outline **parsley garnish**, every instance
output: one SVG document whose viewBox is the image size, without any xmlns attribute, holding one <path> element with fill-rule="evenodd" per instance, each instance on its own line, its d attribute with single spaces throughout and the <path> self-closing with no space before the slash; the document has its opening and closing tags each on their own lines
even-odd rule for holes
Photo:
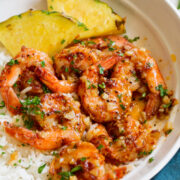
<svg viewBox="0 0 180 180">
<path fill-rule="evenodd" d="M 80 159 L 83 163 L 87 158 L 86 157 L 83 157 Z"/>
<path fill-rule="evenodd" d="M 88 44 L 94 45 L 97 44 L 93 41 L 87 41 Z"/>
<path fill-rule="evenodd" d="M 51 92 L 47 86 L 43 84 L 42 87 L 44 93 L 51 93 Z"/>
<path fill-rule="evenodd" d="M 61 42 L 61 44 L 64 44 L 66 40 L 64 38 Z"/>
<path fill-rule="evenodd" d="M 30 119 L 28 120 L 26 120 L 25 119 L 24 124 L 27 129 L 32 129 L 33 125 L 34 125 L 34 121 Z"/>
<path fill-rule="evenodd" d="M 96 148 L 99 150 L 101 150 L 104 146 L 101 144 Z"/>
<path fill-rule="evenodd" d="M 103 81 L 102 84 L 98 84 L 98 85 L 101 89 L 105 89 L 106 87 L 105 83 Z"/>
<path fill-rule="evenodd" d="M 0 105 L 0 109 L 1 109 L 5 107 L 5 102 L 3 101 L 1 101 Z"/>
<path fill-rule="evenodd" d="M 160 96 L 163 97 L 166 95 L 167 95 L 167 89 L 164 89 L 162 85 L 161 84 L 157 86 L 156 87 L 155 89 L 159 91 L 160 91 Z"/>
<path fill-rule="evenodd" d="M 16 82 L 13 86 L 13 87 L 17 87 L 17 83 Z"/>
<path fill-rule="evenodd" d="M 99 63 L 98 68 L 99 66 L 99 72 L 100 74 L 104 74 L 104 69 Z"/>
<path fill-rule="evenodd" d="M 61 128 L 62 130 L 66 130 L 68 128 L 66 126 L 62 126 Z"/>
<path fill-rule="evenodd" d="M 122 104 L 120 104 L 120 108 L 121 106 L 122 110 L 125 110 L 126 109 L 124 105 Z"/>
<path fill-rule="evenodd" d="M 75 172 L 76 173 L 78 171 L 82 170 L 82 167 L 81 166 L 77 166 L 73 168 L 72 167 L 71 171 L 67 171 L 61 172 L 58 174 L 61 175 L 61 180 L 69 180 L 70 176 L 73 176 Z"/>
<path fill-rule="evenodd" d="M 152 68 L 154 64 L 149 62 L 147 64 L 147 68 Z"/>
<path fill-rule="evenodd" d="M 154 161 L 154 159 L 155 158 L 151 157 L 148 162 L 150 163 Z"/>
<path fill-rule="evenodd" d="M 45 67 L 45 61 L 42 61 L 41 64 L 42 67 Z"/>
<path fill-rule="evenodd" d="M 53 14 L 54 13 L 58 13 L 55 11 L 53 11 L 41 10 L 41 12 L 47 15 Z"/>
<path fill-rule="evenodd" d="M 119 100 L 119 102 L 123 102 L 121 101 L 122 95 L 123 94 L 118 94 L 117 96 Z"/>
<path fill-rule="evenodd" d="M 77 44 L 75 43 L 80 43 L 82 41 L 75 39 L 74 38 L 73 43 Z"/>
<path fill-rule="evenodd" d="M 179 0 L 178 4 L 177 9 L 180 9 L 180 0 Z"/>
<path fill-rule="evenodd" d="M 69 70 L 69 68 L 67 67 L 65 67 L 65 72 L 68 72 Z"/>
<path fill-rule="evenodd" d="M 84 29 L 84 31 L 88 31 L 89 30 L 85 24 L 81 22 L 78 21 L 77 23 L 79 27 L 83 27 Z"/>
<path fill-rule="evenodd" d="M 169 130 L 165 131 L 166 136 L 167 135 L 171 133 L 172 131 L 172 129 L 167 129 Z"/>
<path fill-rule="evenodd" d="M 31 78 L 26 82 L 29 84 L 31 84 L 33 79 Z"/>
<path fill-rule="evenodd" d="M 46 165 L 46 164 L 43 165 L 38 168 L 38 173 L 41 174 Z"/>
<path fill-rule="evenodd" d="M 137 37 L 139 36 L 132 38 L 134 39 L 131 39 L 126 35 L 123 37 L 130 42 L 131 42 L 131 43 L 136 41 L 140 39 L 140 37 Z"/>
<path fill-rule="evenodd" d="M 11 59 L 7 64 L 11 66 L 15 64 L 19 64 L 18 60 Z"/>
</svg>

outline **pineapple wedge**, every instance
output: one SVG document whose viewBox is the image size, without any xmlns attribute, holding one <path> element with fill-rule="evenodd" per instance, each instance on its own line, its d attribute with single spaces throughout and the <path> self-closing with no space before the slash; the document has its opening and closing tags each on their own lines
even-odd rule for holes
<svg viewBox="0 0 180 180">
<path fill-rule="evenodd" d="M 23 45 L 32 48 L 45 52 L 50 56 L 53 56 L 58 50 L 62 49 L 70 43 L 71 43 L 73 39 L 77 37 L 80 32 L 83 31 L 81 27 L 78 27 L 77 22 L 75 22 L 71 19 L 63 16 L 59 13 L 54 11 L 51 12 L 43 10 L 42 11 L 38 10 L 34 11 L 30 10 L 26 12 L 17 16 L 14 16 L 4 22 L 0 23 L 0 42 L 5 46 L 12 56 L 15 56 L 20 50 Z"/>
<path fill-rule="evenodd" d="M 99 36 L 111 34 L 115 34 L 124 33 L 125 31 L 125 20 L 116 14 L 114 12 L 106 3 L 102 2 L 99 0 L 48 0 L 48 7 L 49 11 L 57 11 L 65 14 L 74 18 L 78 20 L 78 25 L 84 28 L 84 31 L 80 33 L 80 39 L 97 36 Z"/>
</svg>

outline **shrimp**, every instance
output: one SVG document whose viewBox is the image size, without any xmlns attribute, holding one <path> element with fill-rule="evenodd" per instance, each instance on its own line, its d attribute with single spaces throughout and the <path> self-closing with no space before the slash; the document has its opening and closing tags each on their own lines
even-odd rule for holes
<svg viewBox="0 0 180 180">
<path fill-rule="evenodd" d="M 13 89 L 13 85 L 18 81 L 21 87 L 21 83 L 23 88 L 31 86 L 32 88 L 32 94 L 35 94 L 41 92 L 42 86 L 40 82 L 39 83 L 35 77 L 34 79 L 34 75 L 38 76 L 43 83 L 48 86 L 48 88 L 54 92 L 71 92 L 75 90 L 75 85 L 72 83 L 68 81 L 59 81 L 54 74 L 54 72 L 52 64 L 52 60 L 44 53 L 30 48 L 22 47 L 21 52 L 13 59 L 8 63 L 7 64 L 1 74 L 0 79 L 0 92 L 8 110 L 13 114 L 16 114 L 20 112 L 21 103 L 20 103 L 16 94 Z M 31 83 L 27 83 L 27 79 L 24 78 L 25 74 L 27 74 L 29 79 L 31 79 Z M 33 73 L 26 73 L 30 71 Z M 22 75 L 22 77 L 18 77 Z"/>
<path fill-rule="evenodd" d="M 107 122 L 116 120 L 121 118 L 126 112 L 131 102 L 132 96 L 132 92 L 136 90 L 139 86 L 139 82 L 137 81 L 135 76 L 133 75 L 134 71 L 134 67 L 132 63 L 128 60 L 122 62 L 122 57 L 116 56 L 111 57 L 106 60 L 102 61 L 101 65 L 94 65 L 87 69 L 83 74 L 80 80 L 80 84 L 78 89 L 78 93 L 81 99 L 82 104 L 84 108 L 94 121 L 99 122 Z M 111 75 L 110 79 L 103 77 L 99 74 L 104 74 L 101 69 L 105 70 L 115 64 L 116 64 Z M 101 94 L 101 96 L 98 95 Z"/>
<path fill-rule="evenodd" d="M 29 118 L 35 122 L 39 125 L 40 132 L 35 133 L 31 130 L 24 128 L 20 128 L 10 125 L 5 124 L 5 131 L 11 136 L 24 143 L 27 143 L 34 147 L 42 150 L 53 149 L 61 146 L 62 142 L 66 144 L 71 142 L 80 140 L 84 132 L 85 128 L 84 120 L 85 116 L 80 112 L 80 104 L 72 98 L 58 93 L 53 93 L 51 94 L 46 94 L 40 97 L 28 98 L 24 101 L 22 101 L 23 107 L 22 106 L 24 116 L 24 120 L 27 117 L 30 117 L 26 119 L 29 121 Z M 40 137 L 44 135 L 44 134 L 48 136 L 44 140 L 43 137 Z M 53 141 L 53 135 L 55 137 Z M 39 142 L 43 142 L 40 145 Z M 50 143 L 51 139 L 53 142 Z M 38 144 L 34 143 L 37 142 Z"/>
<path fill-rule="evenodd" d="M 60 78 L 64 77 L 68 80 L 70 76 L 74 77 L 73 74 L 80 74 L 90 66 L 98 62 L 98 57 L 94 50 L 92 50 L 80 44 L 64 49 L 55 55 L 54 60 L 54 66 L 58 77 Z"/>
<path fill-rule="evenodd" d="M 126 117 L 118 121 L 109 123 L 106 128 L 102 125 L 96 124 L 87 132 L 87 140 L 94 144 L 99 150 L 106 158 L 106 161 L 116 165 L 123 164 L 129 162 L 146 155 L 150 154 L 153 150 L 160 136 L 159 131 L 155 130 L 150 130 L 150 127 L 146 127 L 139 123 L 140 116 L 142 111 L 144 107 L 142 101 L 134 101 L 130 109 L 127 113 Z M 113 139 L 109 135 L 110 133 Z"/>
<path fill-rule="evenodd" d="M 26 143 L 40 150 L 51 150 L 56 149 L 62 146 L 62 143 L 69 144 L 73 142 L 81 140 L 80 139 L 78 133 L 70 129 L 63 130 L 59 128 L 55 127 L 51 129 L 47 130 L 40 131 L 36 132 L 29 130 L 25 128 L 16 126 L 7 122 L 5 122 L 4 125 L 5 126 L 5 130 L 10 136 L 15 137 L 15 138 L 23 143 Z"/>
<path fill-rule="evenodd" d="M 105 165 L 104 161 L 104 157 L 101 155 L 93 144 L 86 142 L 80 142 L 78 143 L 63 147 L 60 152 L 58 157 L 55 158 L 52 162 L 50 166 L 50 174 L 58 178 L 66 178 L 64 177 L 69 178 L 69 176 L 76 175 L 78 179 L 84 179 L 95 180 L 93 179 L 101 180 L 105 180 L 105 169 L 104 165 Z M 68 173 L 68 177 L 67 176 Z"/>
<path fill-rule="evenodd" d="M 88 48 L 91 48 L 92 50 L 97 49 L 101 51 L 106 55 L 112 56 L 114 55 L 118 55 L 124 57 L 124 60 L 129 59 L 134 65 L 134 69 L 133 71 L 135 76 L 137 77 L 136 73 L 137 74 L 141 74 L 140 75 L 144 83 L 146 83 L 150 92 L 146 99 L 148 99 L 146 104 L 145 111 L 148 119 L 150 119 L 157 111 L 161 103 L 161 101 L 162 93 L 160 97 L 160 91 L 158 88 L 160 85 L 162 90 L 166 92 L 167 88 L 161 73 L 157 64 L 154 58 L 153 58 L 149 55 L 148 51 L 143 48 L 138 48 L 124 38 L 119 35 L 110 35 L 112 36 L 107 36 L 103 38 L 94 38 L 86 40 L 84 42 Z M 118 76 L 122 76 L 121 74 L 117 74 Z M 94 42 L 92 43 L 87 43 L 89 42 Z"/>
</svg>

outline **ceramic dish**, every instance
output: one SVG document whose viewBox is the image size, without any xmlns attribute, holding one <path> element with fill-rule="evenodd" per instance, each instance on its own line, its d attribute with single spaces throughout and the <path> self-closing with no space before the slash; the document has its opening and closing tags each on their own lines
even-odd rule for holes
<svg viewBox="0 0 180 180">
<path fill-rule="evenodd" d="M 151 51 L 152 56 L 158 61 L 161 70 L 166 80 L 169 89 L 173 89 L 175 97 L 179 100 L 180 84 L 179 86 L 180 78 L 180 38 L 179 34 L 180 28 L 180 16 L 174 6 L 167 0 L 106 0 L 107 3 L 119 14 L 123 17 L 127 17 L 127 22 L 126 27 L 128 36 L 131 37 L 140 36 L 140 39 L 137 43 L 138 46 L 144 47 Z M 128 180 L 135 179 L 139 180 L 143 179 L 150 179 L 164 167 L 173 156 L 176 152 L 180 146 L 180 133 L 179 131 L 180 123 L 179 119 L 180 115 L 179 109 L 179 105 L 174 107 L 168 120 L 169 121 L 173 122 L 173 132 L 165 139 L 162 138 L 154 152 L 149 156 L 147 158 L 143 159 L 138 162 L 134 162 L 133 165 L 138 165 L 131 173 L 127 174 L 124 178 L 124 180 Z M 0 22 L 8 18 L 13 15 L 21 13 L 31 8 L 40 9 L 46 9 L 46 1 L 42 0 L 16 0 L 12 1 L 8 0 L 0 0 Z M 148 163 L 148 160 L 150 157 L 154 157 L 154 161 L 152 163 Z"/>
</svg>

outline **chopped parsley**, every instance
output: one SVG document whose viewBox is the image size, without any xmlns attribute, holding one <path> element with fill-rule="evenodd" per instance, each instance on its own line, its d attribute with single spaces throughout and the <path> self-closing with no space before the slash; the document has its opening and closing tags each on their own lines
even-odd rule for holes
<svg viewBox="0 0 180 180">
<path fill-rule="evenodd" d="M 180 0 L 179 0 L 178 4 L 177 9 L 180 9 Z"/>
<path fill-rule="evenodd" d="M 18 60 L 11 59 L 7 64 L 11 66 L 15 64 L 19 64 Z"/>
<path fill-rule="evenodd" d="M 34 121 L 30 119 L 29 120 L 25 120 L 24 122 L 24 126 L 28 129 L 32 129 L 33 125 L 34 125 Z"/>
<path fill-rule="evenodd" d="M 123 57 L 124 55 L 125 54 L 121 52 L 117 55 Z"/>
<path fill-rule="evenodd" d="M 74 63 L 74 61 L 72 59 L 71 64 L 72 66 Z M 76 56 L 74 54 L 73 58 Z"/>
<path fill-rule="evenodd" d="M 23 17 L 22 16 L 20 13 L 18 16 L 17 14 L 18 18 L 19 18 Z"/>
<path fill-rule="evenodd" d="M 62 126 L 61 128 L 62 130 L 66 130 L 68 128 L 66 126 Z"/>
<path fill-rule="evenodd" d="M 99 150 L 101 150 L 104 146 L 101 144 L 96 148 Z"/>
<path fill-rule="evenodd" d="M 87 80 L 88 84 L 88 89 L 94 88 L 95 90 L 96 86 L 97 85 L 91 84 L 91 81 Z"/>
<path fill-rule="evenodd" d="M 26 81 L 28 82 L 26 83 L 31 84 L 33 79 L 31 78 Z"/>
<path fill-rule="evenodd" d="M 13 86 L 13 87 L 17 87 L 17 83 L 16 82 Z"/>
<path fill-rule="evenodd" d="M 105 83 L 103 81 L 102 84 L 98 84 L 98 85 L 101 89 L 105 89 L 106 87 Z"/>
<path fill-rule="evenodd" d="M 110 41 L 108 45 L 109 49 L 109 51 L 114 51 L 116 49 L 113 47 L 115 44 L 115 42 L 111 40 Z"/>
<path fill-rule="evenodd" d="M 58 13 L 55 11 L 53 11 L 41 10 L 41 12 L 47 15 L 53 14 L 54 13 Z"/>
<path fill-rule="evenodd" d="M 82 170 L 82 167 L 81 166 L 77 166 L 73 168 L 72 167 L 71 171 L 64 171 L 57 174 L 61 175 L 61 180 L 69 180 L 70 176 L 74 176 L 74 172 L 75 173 L 78 171 Z"/>
<path fill-rule="evenodd" d="M 1 109 L 5 107 L 5 102 L 3 101 L 1 101 L 0 105 L 0 109 Z"/>
<path fill-rule="evenodd" d="M 143 94 L 142 92 L 141 98 L 145 98 L 146 96 L 146 92 L 144 92 Z"/>
<path fill-rule="evenodd" d="M 89 30 L 85 24 L 81 22 L 78 21 L 77 23 L 79 27 L 83 27 L 84 29 L 84 31 L 88 31 Z"/>
<path fill-rule="evenodd" d="M 87 158 L 86 157 L 83 157 L 80 159 L 83 163 Z"/>
<path fill-rule="evenodd" d="M 38 168 L 38 173 L 41 174 L 46 165 L 47 164 L 44 164 Z"/>
<path fill-rule="evenodd" d="M 70 68 L 76 73 L 80 73 L 80 70 L 73 67 Z"/>
<path fill-rule="evenodd" d="M 125 110 L 126 109 L 124 105 L 122 104 L 120 104 L 120 108 L 121 106 L 122 110 Z"/>
<path fill-rule="evenodd" d="M 51 92 L 47 86 L 43 84 L 42 87 L 44 93 L 51 93 Z"/>
<path fill-rule="evenodd" d="M 131 43 L 136 41 L 140 39 L 140 37 L 139 36 L 135 37 L 132 39 L 131 39 L 126 35 L 123 37 L 130 42 L 131 42 Z"/>
<path fill-rule="evenodd" d="M 148 151 L 150 152 L 144 151 L 142 151 L 137 154 L 140 156 L 144 156 L 142 155 L 146 156 L 144 155 L 149 155 L 154 151 L 152 150 Z"/>
<path fill-rule="evenodd" d="M 2 147 L 4 146 L 0 145 L 0 149 L 4 148 Z"/>
<path fill-rule="evenodd" d="M 167 129 L 169 130 L 165 131 L 166 136 L 167 135 L 171 133 L 172 131 L 172 129 Z"/>
<path fill-rule="evenodd" d="M 41 63 L 41 67 L 45 67 L 45 61 L 42 61 Z"/>
<path fill-rule="evenodd" d="M 154 64 L 149 62 L 147 64 L 147 68 L 152 68 Z"/>
<path fill-rule="evenodd" d="M 2 152 L 1 155 L 4 155 L 5 153 L 6 152 Z"/>
<path fill-rule="evenodd" d="M 160 96 L 163 97 L 166 95 L 167 95 L 167 89 L 164 89 L 162 85 L 160 83 L 158 86 L 157 85 L 155 89 L 159 91 L 160 91 Z"/>
<path fill-rule="evenodd" d="M 172 102 L 171 102 L 167 104 L 163 104 L 162 107 L 165 108 L 169 108 L 172 104 Z"/>
<path fill-rule="evenodd" d="M 117 96 L 119 100 L 119 102 L 123 102 L 121 101 L 122 95 L 123 94 L 118 94 Z"/>
<path fill-rule="evenodd" d="M 24 100 L 24 102 L 21 101 L 21 103 L 23 106 L 32 105 L 39 105 L 40 103 L 40 98 L 37 96 L 35 96 L 32 98 L 29 97 Z"/>
<path fill-rule="evenodd" d="M 80 43 L 82 41 L 75 39 L 74 38 L 73 43 L 77 44 L 75 43 Z"/>
<path fill-rule="evenodd" d="M 104 74 L 104 69 L 99 63 L 98 68 L 99 66 L 99 72 L 101 75 Z"/>
<path fill-rule="evenodd" d="M 85 46 L 85 42 L 83 41 L 82 40 L 80 44 L 84 46 Z"/>
<path fill-rule="evenodd" d="M 64 38 L 61 42 L 61 44 L 64 44 L 66 40 Z"/>
<path fill-rule="evenodd" d="M 48 7 L 52 10 L 53 10 L 53 7 L 52 6 Z"/>
<path fill-rule="evenodd" d="M 20 119 L 16 118 L 16 122 L 19 122 L 19 120 Z"/>
<path fill-rule="evenodd" d="M 69 70 L 69 68 L 67 67 L 65 67 L 65 72 L 68 72 Z"/>
<path fill-rule="evenodd" d="M 154 159 L 155 158 L 151 157 L 148 162 L 150 163 L 154 161 Z"/>
<path fill-rule="evenodd" d="M 94 45 L 97 44 L 93 41 L 87 41 L 87 43 L 91 45 Z"/>
</svg>

